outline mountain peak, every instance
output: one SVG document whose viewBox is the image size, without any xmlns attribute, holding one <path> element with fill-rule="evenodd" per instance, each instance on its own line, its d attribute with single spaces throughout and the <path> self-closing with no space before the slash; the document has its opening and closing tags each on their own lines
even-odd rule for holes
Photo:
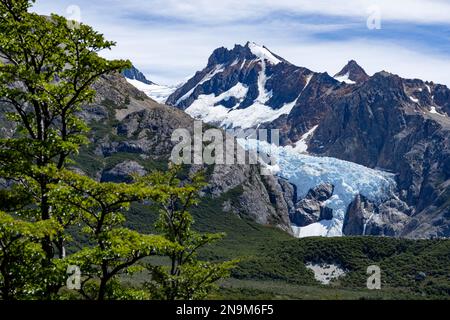
<svg viewBox="0 0 450 320">
<path fill-rule="evenodd" d="M 143 73 L 139 71 L 136 67 L 133 66 L 129 69 L 127 69 L 122 72 L 122 75 L 126 78 L 132 80 L 136 80 L 148 85 L 150 85 L 154 84 L 153 82 L 147 79 Z"/>
<path fill-rule="evenodd" d="M 334 76 L 337 80 L 344 82 L 351 83 L 361 83 L 367 80 L 369 77 L 363 68 L 354 60 L 350 60 L 342 70 Z"/>
<path fill-rule="evenodd" d="M 250 50 L 253 55 L 262 60 L 267 61 L 275 65 L 279 63 L 284 62 L 284 59 L 276 55 L 264 46 L 259 45 L 254 42 L 247 42 L 246 47 Z"/>
<path fill-rule="evenodd" d="M 287 64 L 286 60 L 270 51 L 267 47 L 258 44 L 254 42 L 249 41 L 244 45 L 236 44 L 233 49 L 229 49 L 222 47 L 215 49 L 209 59 L 208 63 L 208 67 L 216 65 L 227 65 L 235 63 L 237 61 L 242 61 L 246 60 L 248 61 L 257 60 L 266 62 L 273 65 L 276 65 L 283 62 Z"/>
</svg>

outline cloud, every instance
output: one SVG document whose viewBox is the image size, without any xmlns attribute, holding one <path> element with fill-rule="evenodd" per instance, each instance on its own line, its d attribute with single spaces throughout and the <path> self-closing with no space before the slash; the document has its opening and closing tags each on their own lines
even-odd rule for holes
<svg viewBox="0 0 450 320">
<path fill-rule="evenodd" d="M 379 8 L 383 19 L 419 23 L 450 23 L 450 2 L 439 0 L 349 0 L 344 1 L 326 0 L 280 0 L 276 1 L 270 0 L 223 0 L 219 1 L 199 0 L 182 1 L 178 0 L 151 0 L 147 1 L 135 0 L 121 1 L 115 0 L 114 3 L 121 6 L 125 9 L 137 12 L 170 17 L 202 23 L 216 24 L 233 22 L 256 18 L 276 12 L 289 12 L 299 14 L 316 14 L 334 16 L 361 18 L 366 19 L 375 8 Z"/>
<path fill-rule="evenodd" d="M 134 0 L 122 1 L 116 0 L 80 1 L 63 0 L 51 3 L 38 0 L 35 10 L 41 13 L 56 12 L 65 15 L 69 5 L 76 4 L 80 7 L 82 21 L 92 25 L 109 39 L 117 41 L 117 48 L 103 54 L 110 58 L 128 58 L 153 81 L 170 84 L 178 83 L 204 67 L 211 52 L 216 48 L 222 46 L 230 48 L 237 43 L 244 43 L 249 40 L 264 44 L 277 54 L 298 65 L 307 67 L 315 71 L 327 71 L 334 75 L 349 59 L 356 59 L 368 72 L 373 73 L 384 69 L 403 76 L 421 78 L 450 85 L 450 48 L 447 41 L 443 41 L 450 30 L 450 5 L 444 1 L 428 0 L 364 1 L 312 1 L 225 0 L 219 1 L 193 0 Z M 380 7 L 383 21 L 382 30 L 368 30 L 366 26 L 367 8 L 375 4 Z"/>
</svg>

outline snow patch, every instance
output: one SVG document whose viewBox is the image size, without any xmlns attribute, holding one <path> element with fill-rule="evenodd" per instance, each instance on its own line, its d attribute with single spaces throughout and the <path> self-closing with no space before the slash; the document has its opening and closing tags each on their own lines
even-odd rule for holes
<svg viewBox="0 0 450 320">
<path fill-rule="evenodd" d="M 303 91 L 307 88 L 310 82 L 314 75 L 315 74 L 311 74 L 306 77 L 305 85 L 303 89 Z"/>
<path fill-rule="evenodd" d="M 266 71 L 266 63 L 263 59 L 261 62 L 261 71 L 259 72 L 257 84 L 258 88 L 258 96 L 255 100 L 255 103 L 265 104 L 272 96 L 272 92 L 267 92 L 265 88 L 267 80 Z"/>
<path fill-rule="evenodd" d="M 245 129 L 257 126 L 261 123 L 273 121 L 284 114 L 289 114 L 295 104 L 296 100 L 283 106 L 282 108 L 275 110 L 267 106 L 260 102 L 255 103 L 249 107 L 244 109 L 229 109 L 224 106 L 216 104 L 224 100 L 227 100 L 233 97 L 240 101 L 244 99 L 249 89 L 244 85 L 239 83 L 226 92 L 216 97 L 214 94 L 206 95 L 200 95 L 185 112 L 194 118 L 203 120 L 204 122 L 213 123 L 225 128 L 235 127 Z M 260 96 L 259 99 L 263 100 L 266 98 Z"/>
<path fill-rule="evenodd" d="M 167 99 L 177 88 L 178 87 L 172 86 L 167 86 L 155 84 L 146 84 L 138 80 L 130 79 L 126 78 L 127 82 L 128 82 L 132 85 L 139 90 L 144 92 L 146 95 L 159 103 L 165 103 Z"/>
<path fill-rule="evenodd" d="M 430 113 L 435 114 L 442 116 L 447 116 L 443 114 L 438 112 L 436 109 L 436 107 L 432 106 L 430 112 Z"/>
<path fill-rule="evenodd" d="M 296 152 L 301 153 L 306 153 L 308 148 L 308 147 L 307 143 L 309 139 L 314 133 L 318 127 L 318 125 L 316 125 L 302 136 L 300 140 L 296 143 L 294 148 L 292 149 Z"/>
<path fill-rule="evenodd" d="M 352 80 L 349 79 L 350 73 L 349 75 L 349 71 L 348 73 L 344 74 L 346 75 L 334 77 L 337 81 L 342 82 L 349 84 L 356 84 L 356 82 Z"/>
</svg>

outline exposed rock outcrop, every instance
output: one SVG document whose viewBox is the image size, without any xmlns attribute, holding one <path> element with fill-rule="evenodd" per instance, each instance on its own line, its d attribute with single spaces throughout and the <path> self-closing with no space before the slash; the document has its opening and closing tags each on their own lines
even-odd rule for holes
<svg viewBox="0 0 450 320">
<path fill-rule="evenodd" d="M 134 161 L 125 161 L 118 164 L 112 168 L 108 170 L 103 171 L 101 177 L 101 182 L 117 182 L 115 183 L 124 182 L 131 182 L 133 179 L 133 175 L 144 176 L 147 172 L 142 165 Z"/>
<path fill-rule="evenodd" d="M 290 213 L 290 219 L 292 223 L 299 227 L 306 226 L 319 221 L 326 220 L 331 220 L 333 217 L 333 213 L 332 209 L 328 208 L 325 203 L 333 194 L 334 186 L 330 184 L 322 184 L 308 191 L 307 196 L 296 203 L 294 211 Z"/>
<path fill-rule="evenodd" d="M 358 64 L 355 60 L 350 60 L 346 66 L 339 72 L 333 77 L 337 78 L 341 77 L 345 77 L 349 80 L 354 82 L 355 83 L 361 83 L 369 79 L 369 77 L 363 68 L 360 66 Z"/>
<path fill-rule="evenodd" d="M 344 221 L 343 232 L 346 235 L 362 235 L 385 236 L 389 236 L 396 237 L 401 236 L 405 227 L 409 222 L 411 218 L 407 215 L 411 210 L 406 204 L 400 200 L 390 200 L 378 205 L 371 202 L 361 195 L 357 195 L 354 201 L 350 204 Z"/>
</svg>

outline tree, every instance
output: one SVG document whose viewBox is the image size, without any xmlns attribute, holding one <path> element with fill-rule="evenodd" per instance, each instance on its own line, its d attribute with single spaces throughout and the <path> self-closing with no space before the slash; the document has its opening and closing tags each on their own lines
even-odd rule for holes
<svg viewBox="0 0 450 320">
<path fill-rule="evenodd" d="M 5 213 L 0 211 L 0 291 L 2 300 L 38 298 L 43 294 L 43 283 L 47 277 L 39 266 L 45 258 L 45 253 L 39 243 L 34 242 L 45 237 L 53 238 L 58 232 L 59 224 L 52 220 L 41 221 L 36 223 L 27 222 L 16 219 Z"/>
<path fill-rule="evenodd" d="M 92 102 L 95 96 L 92 84 L 102 76 L 131 67 L 129 61 L 109 61 L 98 56 L 99 52 L 115 45 L 87 25 L 70 23 L 58 14 L 47 17 L 28 12 L 33 0 L 0 0 L 0 108 L 7 111 L 7 119 L 15 125 L 12 136 L 0 138 L 0 183 L 5 184 L 0 193 L 0 237 L 2 249 L 0 257 L 1 291 L 4 298 L 43 298 L 48 299 L 57 298 L 64 283 L 66 266 L 72 264 L 80 266 L 83 274 L 81 295 L 86 299 L 104 300 L 131 297 L 145 297 L 142 292 L 128 290 L 121 285 L 119 276 L 139 270 L 136 263 L 149 256 L 157 254 L 170 256 L 172 267 L 168 270 L 158 267 L 152 268 L 156 292 L 152 292 L 152 297 L 170 299 L 203 297 L 211 288 L 215 280 L 227 274 L 233 263 L 216 264 L 197 261 L 196 256 L 197 249 L 220 238 L 220 235 L 200 235 L 191 230 L 192 218 L 187 210 L 196 200 L 197 193 L 203 182 L 195 178 L 192 186 L 184 185 L 171 174 L 158 173 L 132 184 L 100 183 L 82 175 L 66 170 L 71 157 L 79 152 L 80 147 L 87 143 L 88 126 L 77 114 L 84 106 Z M 124 227 L 125 219 L 124 213 L 132 202 L 150 199 L 163 208 L 158 226 L 163 235 L 144 235 Z M 80 225 L 90 242 L 79 251 L 66 256 L 65 246 L 70 237 L 68 229 Z"/>
<path fill-rule="evenodd" d="M 7 204 L 3 209 L 27 220 L 35 222 L 51 220 L 59 222 L 58 235 L 52 237 L 44 232 L 44 236 L 39 238 L 45 254 L 44 268 L 54 271 L 58 262 L 53 257 L 65 258 L 65 228 L 76 220 L 77 216 L 60 215 L 65 211 L 52 207 L 49 195 L 49 186 L 57 182 L 59 171 L 65 168 L 70 156 L 77 153 L 81 145 L 87 143 L 86 134 L 89 128 L 76 114 L 83 106 L 93 101 L 96 92 L 90 86 L 101 76 L 130 67 L 129 61 L 109 61 L 98 56 L 99 51 L 113 47 L 114 42 L 106 41 L 103 36 L 87 25 L 70 23 L 63 17 L 56 15 L 48 17 L 28 12 L 33 0 L 0 0 L 0 106 L 8 111 L 7 119 L 15 124 L 15 132 L 12 137 L 0 139 L 0 178 L 8 182 L 8 187 L 0 192 L 0 203 Z M 47 283 L 47 297 L 56 293 L 62 284 L 56 276 L 57 283 Z M 11 207 L 9 200 L 21 205 Z"/>
<path fill-rule="evenodd" d="M 126 292 L 117 281 L 119 275 L 140 270 L 134 266 L 139 261 L 148 256 L 160 254 L 168 250 L 177 250 L 175 244 L 162 236 L 154 235 L 144 235 L 124 227 L 125 217 L 122 213 L 129 208 L 131 202 L 144 200 L 149 197 L 159 200 L 166 198 L 167 194 L 154 187 L 145 187 L 141 184 L 133 184 L 101 183 L 69 171 L 65 171 L 60 174 L 59 182 L 51 187 L 50 197 L 54 202 L 55 207 L 63 207 L 67 212 L 79 211 L 84 226 L 83 231 L 88 237 L 89 245 L 67 258 L 82 269 L 83 275 L 81 293 L 85 299 L 95 300 L 116 299 L 119 292 L 122 296 Z"/>
<path fill-rule="evenodd" d="M 99 51 L 111 48 L 114 44 L 88 26 L 81 23 L 75 27 L 63 17 L 55 15 L 48 17 L 28 12 L 29 8 L 34 1 L 24 0 L 0 0 L 0 101 L 11 109 L 7 117 L 17 125 L 14 138 L 0 139 L 0 177 L 14 181 L 22 186 L 21 191 L 31 198 L 34 209 L 25 212 L 37 220 L 47 220 L 52 218 L 53 212 L 48 199 L 49 184 L 54 182 L 56 172 L 64 168 L 70 155 L 77 153 L 81 145 L 87 142 L 85 134 L 89 128 L 76 114 L 82 107 L 93 100 L 95 93 L 90 86 L 103 75 L 130 67 L 129 61 L 109 61 L 98 56 Z M 49 262 L 54 256 L 55 247 L 60 258 L 64 257 L 63 237 L 61 233 L 53 245 L 46 236 L 42 244 Z"/>
<path fill-rule="evenodd" d="M 152 279 L 146 284 L 151 294 L 155 299 L 172 300 L 181 299 L 188 300 L 205 298 L 210 291 L 216 287 L 216 282 L 220 279 L 229 276 L 230 270 L 236 265 L 237 261 L 217 262 L 217 263 L 202 261 L 197 258 L 198 251 L 205 246 L 223 238 L 224 234 L 201 234 L 191 229 L 194 222 L 192 215 L 188 211 L 191 206 L 198 204 L 200 190 L 206 185 L 202 172 L 192 175 L 189 181 L 182 181 L 177 177 L 181 168 L 175 165 L 168 173 L 157 172 L 139 179 L 140 183 L 163 190 L 167 196 L 154 199 L 153 204 L 160 208 L 160 215 L 155 227 L 169 240 L 177 245 L 177 247 L 167 247 L 165 253 L 170 259 L 170 266 L 147 266 L 152 275 Z"/>
</svg>

